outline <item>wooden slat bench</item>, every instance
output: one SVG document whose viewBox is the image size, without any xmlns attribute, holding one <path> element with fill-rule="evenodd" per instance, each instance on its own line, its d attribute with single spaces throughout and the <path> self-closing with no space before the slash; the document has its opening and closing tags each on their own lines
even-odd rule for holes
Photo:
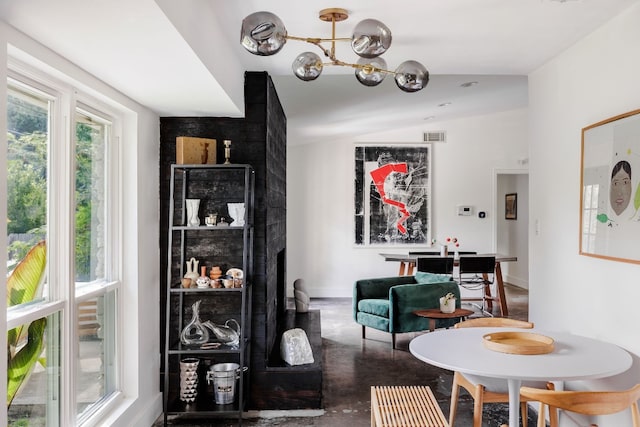
<svg viewBox="0 0 640 427">
<path fill-rule="evenodd" d="M 377 427 L 450 427 L 431 390 L 428 386 L 371 386 L 371 426 Z"/>
</svg>

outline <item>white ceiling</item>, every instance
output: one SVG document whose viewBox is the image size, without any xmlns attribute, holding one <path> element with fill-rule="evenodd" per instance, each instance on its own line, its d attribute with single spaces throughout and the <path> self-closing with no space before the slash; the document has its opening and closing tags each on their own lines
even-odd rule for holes
<svg viewBox="0 0 640 427">
<path fill-rule="evenodd" d="M 301 143 L 326 139 L 347 138 L 368 133 L 521 107 L 527 106 L 527 75 L 638 0 L 406 0 L 402 2 L 375 0 L 352 0 L 337 5 L 335 1 L 295 2 L 288 0 L 1 0 L 0 18 L 135 100 L 164 116 L 243 116 L 243 71 L 268 71 L 273 78 L 287 117 L 289 142 Z M 321 52 L 315 47 L 302 42 L 289 41 L 279 54 L 269 57 L 252 56 L 239 44 L 241 20 L 247 15 L 258 10 L 270 10 L 282 19 L 290 35 L 305 37 L 331 37 L 331 25 L 318 20 L 319 9 L 342 6 L 350 12 L 349 20 L 337 24 L 337 37 L 348 37 L 356 23 L 365 18 L 378 18 L 392 30 L 393 44 L 384 56 L 391 69 L 409 58 L 423 63 L 431 73 L 430 85 L 418 93 L 405 93 L 399 90 L 390 76 L 378 87 L 364 87 L 355 80 L 352 68 L 327 66 L 317 81 L 303 82 L 291 75 L 291 63 L 296 55 L 304 51 Z M 347 43 L 337 44 L 337 56 L 348 63 L 357 60 Z M 459 85 L 473 80 L 480 83 L 465 89 Z"/>
</svg>

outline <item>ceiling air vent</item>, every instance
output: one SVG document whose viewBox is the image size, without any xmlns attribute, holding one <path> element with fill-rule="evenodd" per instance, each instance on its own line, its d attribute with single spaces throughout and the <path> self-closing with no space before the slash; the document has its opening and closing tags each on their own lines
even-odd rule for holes
<svg viewBox="0 0 640 427">
<path fill-rule="evenodd" d="M 446 142 L 446 132 L 444 131 L 433 131 L 431 132 L 424 132 L 423 135 L 423 142 L 442 142 L 442 143 Z"/>
</svg>

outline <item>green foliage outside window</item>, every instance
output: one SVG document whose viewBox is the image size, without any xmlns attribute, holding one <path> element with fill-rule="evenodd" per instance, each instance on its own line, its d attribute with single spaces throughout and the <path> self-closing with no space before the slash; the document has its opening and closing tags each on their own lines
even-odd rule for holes
<svg viewBox="0 0 640 427">
<path fill-rule="evenodd" d="M 93 219 L 92 201 L 93 197 L 93 161 L 96 157 L 94 150 L 100 149 L 103 145 L 94 143 L 94 138 L 101 138 L 100 132 L 91 126 L 83 123 L 76 123 L 76 130 L 76 215 L 76 240 L 75 244 L 76 264 L 76 280 L 81 281 L 88 281 L 93 279 L 92 275 L 91 254 L 95 238 L 91 235 Z"/>
<path fill-rule="evenodd" d="M 16 97 L 9 96 L 8 121 L 8 179 L 7 210 L 8 218 L 7 231 L 8 235 L 24 235 L 31 238 L 24 240 L 14 240 L 9 247 L 9 271 L 13 268 L 16 262 L 24 257 L 31 247 L 46 237 L 47 201 L 47 163 L 48 147 L 46 110 L 39 108 Z M 76 244 L 75 259 L 76 276 L 79 281 L 90 280 L 91 258 L 92 182 L 92 153 L 95 128 L 79 122 L 76 127 Z"/>
<path fill-rule="evenodd" d="M 8 179 L 7 210 L 8 216 L 7 231 L 9 235 L 25 235 L 22 239 L 14 241 L 9 247 L 10 271 L 16 262 L 24 257 L 30 248 L 45 237 L 47 184 L 47 130 L 48 110 L 33 100 L 26 100 L 9 94 L 7 116 L 9 132 L 7 136 L 8 147 L 7 154 Z"/>
<path fill-rule="evenodd" d="M 7 369 L 7 406 L 10 406 L 19 389 L 24 385 L 34 367 L 37 362 L 45 364 L 41 357 L 44 347 L 44 336 L 47 320 L 44 318 L 33 321 L 26 329 L 22 326 L 9 330 L 7 337 L 8 364 Z M 27 303 L 39 297 L 42 292 L 42 285 L 45 276 L 46 258 L 46 243 L 42 240 L 32 248 L 16 267 L 7 280 L 7 308 Z"/>
</svg>

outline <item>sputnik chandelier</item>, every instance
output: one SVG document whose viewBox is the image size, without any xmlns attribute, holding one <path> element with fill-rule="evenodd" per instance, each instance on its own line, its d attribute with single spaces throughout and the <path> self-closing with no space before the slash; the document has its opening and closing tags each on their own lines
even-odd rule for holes
<svg viewBox="0 0 640 427">
<path fill-rule="evenodd" d="M 393 74 L 398 87 L 405 92 L 417 92 L 425 87 L 429 80 L 429 72 L 420 62 L 409 60 L 401 63 L 395 71 L 389 71 L 385 60 L 379 56 L 389 49 L 392 39 L 391 32 L 387 26 L 375 19 L 365 19 L 357 24 L 351 38 L 336 38 L 336 23 L 346 20 L 348 16 L 347 10 L 339 8 L 322 9 L 319 14 L 319 19 L 332 24 L 332 38 L 305 38 L 288 35 L 283 23 L 275 14 L 266 11 L 256 12 L 246 17 L 242 22 L 241 35 L 241 43 L 252 55 L 269 56 L 278 53 L 288 40 L 304 41 L 319 47 L 330 62 L 323 63 L 319 55 L 313 52 L 304 52 L 297 56 L 292 65 L 293 73 L 303 81 L 312 81 L 319 77 L 325 65 L 345 66 L 354 68 L 357 80 L 365 86 L 375 86 L 381 83 L 388 74 Z M 335 47 L 336 41 L 350 41 L 352 49 L 360 58 L 355 64 L 342 61 L 336 57 Z M 330 49 L 322 45 L 327 41 L 331 44 Z"/>
</svg>

